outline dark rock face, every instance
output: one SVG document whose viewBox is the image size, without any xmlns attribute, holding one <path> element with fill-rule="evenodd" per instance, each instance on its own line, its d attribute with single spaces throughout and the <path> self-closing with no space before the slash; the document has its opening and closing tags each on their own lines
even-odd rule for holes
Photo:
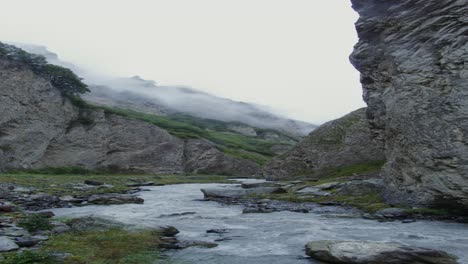
<svg viewBox="0 0 468 264">
<path fill-rule="evenodd" d="M 365 109 L 362 108 L 336 120 L 327 123 L 321 126 L 310 134 L 300 143 L 290 151 L 275 158 L 263 168 L 262 174 L 271 180 L 286 179 L 297 176 L 319 176 L 329 169 L 384 160 L 383 150 L 378 142 L 374 142 L 371 136 L 369 126 L 365 116 Z"/>
<path fill-rule="evenodd" d="M 125 172 L 173 174 L 197 172 L 240 175 L 247 176 L 255 174 L 259 169 L 258 165 L 251 161 L 227 155 L 217 149 L 215 145 L 191 140 L 184 140 L 171 135 L 165 130 L 151 124 L 117 115 L 106 113 L 102 110 L 80 109 L 74 106 L 47 80 L 35 74 L 25 65 L 10 60 L 0 54 L 0 127 L 0 171 L 15 169 L 22 169 L 77 166 L 92 170 L 105 170 L 115 172 Z"/>
<path fill-rule="evenodd" d="M 351 61 L 360 72 L 364 93 L 364 98 L 368 105 L 367 117 L 370 122 L 372 134 L 384 141 L 387 162 L 383 174 L 388 186 L 386 198 L 391 202 L 400 202 L 415 205 L 450 207 L 468 211 L 468 40 L 468 0 L 443 0 L 439 1 L 411 0 L 385 1 L 379 0 L 353 0 L 353 7 L 361 16 L 356 26 L 360 40 L 351 57 Z"/>
</svg>

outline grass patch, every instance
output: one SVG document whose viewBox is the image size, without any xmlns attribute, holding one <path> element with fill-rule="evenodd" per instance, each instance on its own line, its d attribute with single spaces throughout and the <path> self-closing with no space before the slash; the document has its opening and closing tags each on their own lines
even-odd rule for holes
<svg viewBox="0 0 468 264">
<path fill-rule="evenodd" d="M 57 263 L 55 260 L 46 253 L 42 252 L 30 251 L 23 251 L 25 252 L 17 253 L 9 253 L 5 254 L 6 258 L 2 261 L 0 261 L 0 264 L 53 264 Z"/>
<path fill-rule="evenodd" d="M 159 258 L 158 248 L 159 238 L 159 232 L 149 230 L 141 231 L 128 231 L 120 229 L 113 229 L 107 231 L 70 233 L 54 236 L 45 244 L 42 250 L 48 252 L 66 252 L 75 255 L 64 262 L 67 264 L 98 264 L 105 263 L 128 264 L 141 264 L 152 263 Z"/>
<path fill-rule="evenodd" d="M 129 231 L 121 229 L 113 229 L 105 231 L 73 232 L 59 235 L 51 236 L 41 249 L 34 251 L 26 251 L 19 253 L 7 253 L 1 264 L 54 264 L 58 262 L 49 254 L 56 252 L 73 254 L 64 260 L 63 264 L 148 264 L 153 263 L 160 258 L 158 247 L 160 234 L 155 230 Z"/>
<path fill-rule="evenodd" d="M 230 182 L 227 176 L 211 175 L 131 175 L 93 174 L 36 174 L 30 173 L 18 172 L 16 173 L 10 173 L 0 174 L 0 182 L 5 183 L 9 183 L 26 187 L 34 187 L 37 192 L 44 192 L 53 195 L 61 196 L 66 195 L 70 195 L 79 197 L 93 194 L 112 193 L 119 193 L 124 192 L 130 189 L 126 184 L 136 180 L 146 182 L 151 181 L 157 184 L 173 184 L 196 183 L 226 183 Z M 114 186 L 110 188 L 98 188 L 86 191 L 72 188 L 77 184 L 83 184 L 85 180 L 92 180 L 102 182 Z"/>
<path fill-rule="evenodd" d="M 319 171 L 314 171 L 314 170 L 297 173 L 296 177 L 317 177 L 321 179 L 330 179 L 351 176 L 355 174 L 361 174 L 376 173 L 380 171 L 385 163 L 385 161 L 371 161 L 373 162 L 355 164 L 347 166 L 332 168 L 325 168 Z"/>
<path fill-rule="evenodd" d="M 378 172 L 381 170 L 383 165 L 384 165 L 385 161 L 376 161 L 372 162 L 359 164 L 355 164 L 348 166 L 330 169 L 326 169 L 324 173 L 328 175 L 328 177 L 337 177 L 350 176 L 354 174 L 362 174 Z"/>
<path fill-rule="evenodd" d="M 340 195 L 321 196 L 303 195 L 305 194 L 294 193 L 290 192 L 285 194 L 266 194 L 254 196 L 252 197 L 263 199 L 269 199 L 292 202 L 299 203 L 307 202 L 320 203 L 339 203 L 353 207 L 357 208 L 365 212 L 372 213 L 385 208 L 389 208 L 389 205 L 383 202 L 381 195 L 377 193 L 372 193 L 365 195 L 352 196 Z"/>
</svg>

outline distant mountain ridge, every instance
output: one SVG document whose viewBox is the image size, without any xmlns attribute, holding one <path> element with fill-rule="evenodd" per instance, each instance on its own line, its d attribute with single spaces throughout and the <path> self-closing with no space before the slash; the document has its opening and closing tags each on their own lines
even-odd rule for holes
<svg viewBox="0 0 468 264">
<path fill-rule="evenodd" d="M 82 97 L 88 101 L 100 105 L 124 108 L 137 111 L 164 116 L 178 114 L 184 114 L 207 119 L 212 119 L 227 122 L 243 123 L 248 127 L 278 130 L 298 139 L 305 136 L 317 127 L 316 125 L 301 121 L 286 118 L 273 113 L 264 107 L 254 104 L 239 102 L 219 97 L 185 86 L 162 86 L 151 80 L 146 80 L 138 76 L 127 78 L 114 78 L 98 77 L 72 64 L 60 60 L 57 54 L 51 52 L 43 46 L 13 43 L 31 53 L 42 55 L 51 63 L 70 68 L 84 78 L 92 92 Z"/>
</svg>

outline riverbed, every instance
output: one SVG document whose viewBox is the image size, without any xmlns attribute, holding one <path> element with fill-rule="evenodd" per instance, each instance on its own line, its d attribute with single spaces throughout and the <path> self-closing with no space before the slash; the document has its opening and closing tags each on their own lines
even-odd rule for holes
<svg viewBox="0 0 468 264">
<path fill-rule="evenodd" d="M 133 204 L 102 206 L 94 206 L 54 209 L 56 216 L 75 217 L 92 215 L 122 222 L 136 227 L 149 228 L 164 225 L 170 225 L 180 229 L 179 240 L 201 240 L 219 243 L 218 247 L 209 249 L 201 248 L 191 248 L 167 253 L 173 262 L 182 264 L 189 263 L 220 264 L 302 264 L 321 263 L 307 258 L 304 253 L 304 246 L 307 242 L 315 240 L 356 240 L 389 241 L 447 251 L 459 257 L 460 263 L 468 263 L 468 225 L 454 223 L 430 221 L 421 221 L 404 224 L 400 222 L 381 222 L 352 217 L 348 214 L 326 213 L 308 213 L 278 212 L 266 214 L 243 214 L 241 205 L 226 205 L 211 201 L 203 201 L 202 188 L 232 188 L 232 185 L 222 184 L 184 184 L 153 187 L 148 187 L 149 191 L 145 191 L 137 194 L 145 200 L 144 204 Z M 210 229 L 226 229 L 224 233 L 205 233 Z"/>
</svg>

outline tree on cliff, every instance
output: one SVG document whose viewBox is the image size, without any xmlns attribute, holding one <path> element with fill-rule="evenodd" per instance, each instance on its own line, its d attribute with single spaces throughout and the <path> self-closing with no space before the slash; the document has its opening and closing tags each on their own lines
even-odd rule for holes
<svg viewBox="0 0 468 264">
<path fill-rule="evenodd" d="M 4 57 L 27 66 L 35 73 L 49 80 L 53 86 L 60 90 L 64 96 L 69 97 L 74 102 L 81 101 L 79 95 L 90 91 L 87 86 L 72 70 L 56 65 L 48 64 L 46 58 L 40 55 L 32 54 L 14 46 L 5 44 L 0 42 L 0 57 Z"/>
</svg>

